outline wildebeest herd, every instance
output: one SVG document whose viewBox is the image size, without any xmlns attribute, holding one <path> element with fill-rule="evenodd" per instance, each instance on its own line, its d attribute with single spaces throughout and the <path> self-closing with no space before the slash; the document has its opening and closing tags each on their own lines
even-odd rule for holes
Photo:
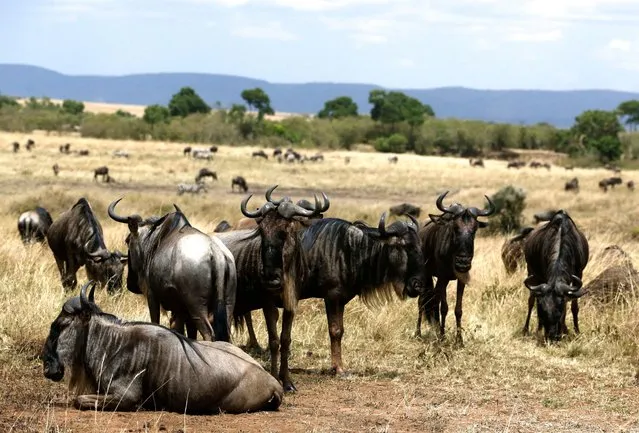
<svg viewBox="0 0 639 433">
<path fill-rule="evenodd" d="M 106 212 L 113 221 L 127 225 L 127 254 L 107 249 L 101 225 L 85 197 L 54 219 L 41 206 L 18 217 L 18 229 L 23 242 L 47 241 L 60 271 L 62 286 L 68 293 L 77 290 L 76 271 L 85 265 L 89 282 L 84 283 L 79 296 L 69 298 L 52 325 L 42 353 L 45 377 L 58 382 L 68 373 L 77 408 L 134 409 L 138 407 L 192 413 L 241 412 L 279 408 L 285 391 L 296 391 L 289 369 L 292 330 L 300 299 L 323 298 L 328 324 L 332 370 L 338 375 L 346 372 L 342 355 L 345 305 L 357 296 L 367 305 L 396 298 L 417 298 L 417 335 L 421 334 L 422 316 L 433 328 L 438 339 L 444 338 L 447 309 L 446 289 L 449 281 L 457 280 L 455 314 L 457 343 L 462 344 L 462 301 L 473 260 L 475 234 L 497 210 L 488 195 L 485 210 L 457 203 L 443 204 L 449 192 L 442 192 L 435 201 L 435 212 L 422 222 L 418 221 L 422 208 L 406 203 L 390 208 L 397 220 L 389 224 L 383 212 L 376 226 L 325 216 L 331 204 L 325 193 L 295 202 L 289 197 L 273 198 L 277 185 L 268 188 L 262 206 L 249 208 L 250 194 L 239 205 L 247 228 L 220 223 L 213 233 L 205 233 L 193 226 L 179 206 L 164 215 L 144 217 L 115 209 L 134 204 L 113 200 Z M 578 298 L 584 294 L 582 275 L 589 258 L 588 241 L 565 210 L 551 210 L 542 215 L 538 227 L 526 228 L 502 247 L 502 259 L 509 274 L 526 264 L 527 276 L 521 283 L 529 290 L 528 312 L 523 329 L 527 334 L 532 310 L 537 305 L 538 329 L 548 341 L 559 340 L 568 331 L 564 321 L 569 300 L 576 334 L 578 330 Z M 128 291 L 145 297 L 152 323 L 129 322 L 102 311 L 95 303 L 94 290 L 103 285 L 113 295 L 125 284 Z M 250 312 L 262 309 L 267 327 L 271 374 L 231 341 L 231 328 L 248 328 L 249 348 L 258 346 Z M 170 312 L 169 329 L 160 325 L 160 309 Z M 282 329 L 278 332 L 279 309 L 282 309 Z M 196 341 L 198 332 L 204 341 Z"/>
</svg>

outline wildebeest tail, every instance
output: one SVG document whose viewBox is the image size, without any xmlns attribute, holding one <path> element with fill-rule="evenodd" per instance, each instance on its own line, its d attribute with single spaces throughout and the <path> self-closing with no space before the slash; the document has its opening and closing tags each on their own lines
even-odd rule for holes
<svg viewBox="0 0 639 433">
<path fill-rule="evenodd" d="M 230 331 L 230 325 L 229 320 L 234 308 L 237 279 L 234 263 L 228 264 L 228 258 L 224 265 L 223 275 L 217 275 L 218 271 L 215 266 L 212 266 L 212 278 L 216 285 L 216 305 L 214 314 L 213 327 L 216 341 L 224 341 L 231 342 Z"/>
</svg>

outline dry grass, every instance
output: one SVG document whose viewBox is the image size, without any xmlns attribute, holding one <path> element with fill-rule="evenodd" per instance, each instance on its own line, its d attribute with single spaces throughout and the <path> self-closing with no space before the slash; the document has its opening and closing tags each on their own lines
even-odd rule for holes
<svg viewBox="0 0 639 433">
<path fill-rule="evenodd" d="M 426 213 L 435 211 L 434 201 L 438 192 L 451 189 L 451 199 L 481 207 L 484 194 L 491 194 L 507 183 L 522 187 L 528 192 L 526 218 L 530 222 L 534 213 L 547 208 L 566 208 L 588 237 L 593 257 L 583 276 L 586 283 L 606 266 L 597 253 L 610 244 L 618 244 L 638 263 L 639 247 L 629 234 L 637 218 L 638 196 L 622 188 L 602 194 L 596 181 L 610 174 L 603 170 L 508 170 L 501 161 L 486 161 L 486 169 L 471 168 L 465 159 L 400 155 L 398 165 L 388 165 L 386 154 L 327 152 L 324 164 L 288 165 L 250 158 L 251 148 L 221 147 L 212 164 L 182 157 L 182 144 L 121 142 L 35 135 L 35 152 L 11 153 L 11 141 L 25 142 L 27 135 L 0 134 L 0 181 L 4 204 L 0 217 L 0 329 L 0 379 L 13 385 L 0 392 L 16 408 L 26 410 L 18 395 L 27 395 L 34 399 L 29 408 L 34 430 L 41 431 L 52 425 L 62 430 L 76 412 L 51 406 L 50 399 L 60 398 L 63 387 L 44 380 L 36 355 L 64 299 L 55 263 L 47 247 L 22 247 L 15 227 L 19 212 L 39 203 L 50 210 L 54 219 L 81 196 L 87 197 L 100 217 L 109 247 L 124 249 L 125 227 L 106 218 L 106 205 L 122 195 L 121 213 L 160 214 L 177 202 L 195 226 L 210 233 L 220 219 L 238 220 L 241 195 L 230 193 L 230 179 L 237 174 L 245 176 L 258 204 L 266 187 L 277 182 L 285 193 L 309 199 L 313 191 L 324 190 L 332 200 L 328 215 L 352 220 L 363 218 L 374 224 L 388 206 L 405 201 L 421 205 Z M 428 426 L 434 431 L 591 431 L 639 428 L 636 417 L 638 398 L 635 382 L 639 309 L 636 302 L 607 308 L 595 307 L 584 297 L 580 316 L 581 334 L 549 348 L 519 334 L 526 314 L 527 292 L 522 284 L 523 271 L 508 277 L 501 262 L 500 249 L 505 237 L 478 236 L 471 283 L 466 292 L 464 310 L 465 348 L 453 345 L 454 316 L 451 311 L 447 321 L 449 340 L 437 344 L 430 333 L 423 341 L 412 338 L 416 316 L 416 301 L 397 302 L 371 311 L 356 299 L 346 306 L 344 360 L 354 376 L 345 381 L 320 374 L 330 366 L 327 325 L 321 300 L 303 300 L 293 334 L 292 364 L 301 393 L 288 397 L 279 414 L 242 420 L 241 428 L 262 430 L 266 418 L 274 430 L 327 431 L 341 430 L 406 431 Z M 126 319 L 149 320 L 144 299 L 126 292 L 114 298 L 99 292 L 96 301 L 106 310 Z M 175 186 L 178 182 L 192 182 L 197 171 L 206 166 L 219 172 L 207 195 L 177 197 Z M 112 186 L 93 182 L 92 169 L 107 164 L 118 183 Z M 59 155 L 57 146 L 69 141 L 74 149 L 90 148 L 90 157 Z M 580 180 L 581 191 L 578 195 L 562 191 L 564 182 L 575 176 Z M 261 314 L 253 314 L 261 344 L 266 347 L 266 333 Z M 131 151 L 130 160 L 114 159 L 110 154 L 117 148 Z M 130 427 L 140 420 L 132 415 L 118 424 Z M 62 168 L 59 178 L 53 177 L 51 166 L 56 161 Z M 23 383 L 14 373 L 33 375 L 33 382 Z M 187 419 L 185 425 L 200 425 L 202 418 Z M 74 431 L 100 431 L 98 424 Z M 450 284 L 449 304 L 453 305 L 455 290 Z M 624 181 L 635 177 L 637 172 L 625 172 Z M 235 334 L 235 341 L 242 343 L 247 336 Z M 342 161 L 346 153 L 352 158 L 348 166 Z M 229 417 L 221 424 L 235 426 Z"/>
</svg>

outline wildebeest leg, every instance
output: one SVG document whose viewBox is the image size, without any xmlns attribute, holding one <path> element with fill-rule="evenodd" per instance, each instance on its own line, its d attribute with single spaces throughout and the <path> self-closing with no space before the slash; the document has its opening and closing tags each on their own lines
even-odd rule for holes
<svg viewBox="0 0 639 433">
<path fill-rule="evenodd" d="M 424 293 L 419 295 L 418 300 L 418 315 L 415 334 L 415 337 L 421 337 L 421 329 L 422 317 L 425 316 L 428 322 L 432 323 L 432 315 L 433 305 L 436 301 L 432 277 L 428 277 L 424 279 L 425 286 L 424 289 Z"/>
<path fill-rule="evenodd" d="M 209 321 L 208 312 L 205 308 L 204 310 L 200 311 L 191 312 L 186 322 L 187 324 L 187 332 L 189 332 L 189 326 L 197 328 L 200 333 L 205 341 L 214 341 L 213 334 L 213 330 L 211 325 Z M 193 338 L 196 339 L 197 335 L 193 337 L 189 334 L 189 338 Z"/>
<path fill-rule="evenodd" d="M 160 324 L 160 304 L 155 298 L 152 292 L 148 290 L 147 295 L 147 300 L 149 312 L 151 323 Z M 175 320 L 178 320 L 177 315 L 175 315 Z"/>
<path fill-rule="evenodd" d="M 169 323 L 169 327 L 173 330 L 181 335 L 184 335 L 184 331 L 185 323 L 184 318 L 180 315 L 178 315 L 173 312 L 172 311 L 170 316 Z M 189 338 L 193 338 L 190 336 L 189 334 Z"/>
<path fill-rule="evenodd" d="M 75 291 L 76 285 L 77 284 L 76 275 L 78 268 L 77 264 L 74 263 L 72 259 L 65 262 L 65 267 L 64 274 L 62 278 L 62 284 L 66 291 Z"/>
<path fill-rule="evenodd" d="M 244 315 L 245 326 L 246 325 L 249 337 L 247 344 L 247 349 L 252 350 L 257 352 L 261 352 L 264 350 L 260 346 L 257 340 L 253 325 L 251 312 L 249 312 Z"/>
<path fill-rule="evenodd" d="M 331 348 L 332 368 L 336 374 L 343 375 L 345 372 L 343 368 L 341 349 L 341 342 L 343 335 L 343 321 L 344 305 L 341 301 L 328 298 L 325 298 L 325 306 L 328 322 L 329 333 L 331 342 Z"/>
<path fill-rule="evenodd" d="M 535 297 L 531 294 L 530 296 L 529 294 L 528 305 L 528 310 L 526 320 L 524 325 L 523 332 L 524 336 L 529 334 L 529 327 L 532 311 L 534 307 L 535 303 Z"/>
<path fill-rule="evenodd" d="M 578 334 L 580 333 L 578 321 L 578 315 L 579 311 L 578 300 L 574 298 L 571 302 L 571 309 L 573 317 L 573 321 L 574 325 L 575 333 Z"/>
<path fill-rule="evenodd" d="M 80 410 L 87 409 L 103 409 L 108 410 L 129 411 L 135 409 L 137 404 L 140 400 L 141 393 L 138 386 L 134 384 L 127 389 L 126 388 L 121 392 L 110 389 L 108 395 L 100 395 L 90 394 L 77 396 L 74 402 L 75 407 Z"/>
<path fill-rule="evenodd" d="M 277 324 L 279 316 L 278 308 L 270 305 L 264 307 L 263 311 L 265 318 L 267 328 L 269 344 L 271 367 L 271 375 L 276 378 L 278 377 L 278 363 L 280 352 L 280 340 L 277 331 Z"/>
<path fill-rule="evenodd" d="M 439 299 L 441 319 L 440 320 L 440 337 L 443 338 L 445 334 L 445 321 L 448 311 L 448 306 L 447 302 L 446 289 L 449 281 L 442 278 L 438 278 L 435 289 L 436 295 Z"/>
<path fill-rule="evenodd" d="M 291 391 L 297 391 L 290 377 L 290 373 L 288 363 L 290 351 L 292 327 L 294 319 L 294 312 L 284 309 L 283 314 L 281 338 L 281 355 L 280 372 L 279 377 L 282 382 L 284 390 L 288 392 Z"/>
<path fill-rule="evenodd" d="M 459 344 L 463 345 L 462 329 L 461 322 L 463 311 L 462 305 L 465 286 L 465 284 L 458 280 L 457 285 L 457 292 L 455 309 L 457 341 Z"/>
</svg>

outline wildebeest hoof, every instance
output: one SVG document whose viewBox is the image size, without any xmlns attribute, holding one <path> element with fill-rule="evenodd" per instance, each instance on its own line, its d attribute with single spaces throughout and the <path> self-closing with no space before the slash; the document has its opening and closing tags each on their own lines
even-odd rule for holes
<svg viewBox="0 0 639 433">
<path fill-rule="evenodd" d="M 292 382 L 293 381 L 285 381 L 283 385 L 284 391 L 287 392 L 297 392 L 297 388 L 295 386 Z"/>
</svg>

